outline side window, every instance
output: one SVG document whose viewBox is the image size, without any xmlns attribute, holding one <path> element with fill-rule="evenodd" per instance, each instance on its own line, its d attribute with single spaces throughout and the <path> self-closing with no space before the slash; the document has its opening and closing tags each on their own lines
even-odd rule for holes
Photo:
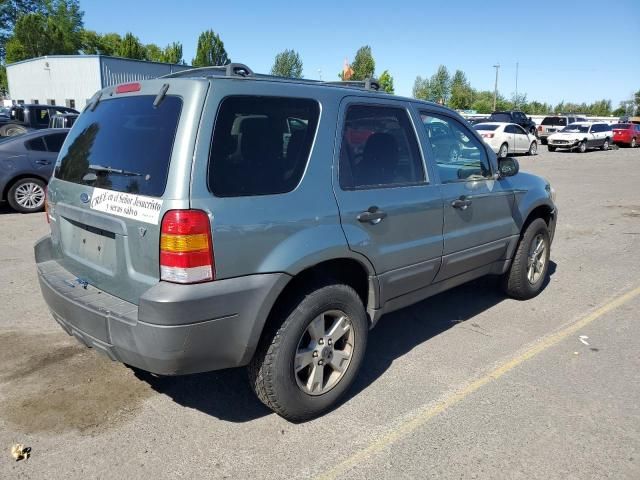
<svg viewBox="0 0 640 480">
<path fill-rule="evenodd" d="M 522 135 L 527 135 L 527 133 L 521 126 L 517 125 L 513 127 L 515 131 L 515 133 Z"/>
<path fill-rule="evenodd" d="M 35 109 L 34 108 L 33 113 L 35 116 L 35 121 L 40 125 L 48 125 L 49 123 L 49 113 L 47 109 L 39 108 L 40 109 Z"/>
<path fill-rule="evenodd" d="M 421 117 L 429 139 L 434 157 L 442 183 L 477 180 L 491 177 L 492 172 L 485 148 L 479 140 L 463 125 L 456 120 L 443 115 L 421 112 Z M 437 132 L 446 132 L 446 135 L 442 135 Z"/>
<path fill-rule="evenodd" d="M 514 125 L 507 125 L 506 127 L 505 125 L 504 131 L 505 133 L 512 134 L 516 133 L 516 129 Z"/>
<path fill-rule="evenodd" d="M 36 138 L 25 142 L 25 146 L 28 150 L 35 151 L 47 151 L 45 143 L 43 137 L 38 137 Z"/>
<path fill-rule="evenodd" d="M 347 190 L 415 185 L 425 182 L 424 168 L 416 137 L 406 110 L 401 108 L 363 105 L 353 105 L 348 108 L 346 115 L 339 161 L 339 182 L 342 189 Z"/>
<path fill-rule="evenodd" d="M 595 124 L 591 126 L 591 133 L 598 133 L 602 131 L 601 125 L 597 124 Z"/>
<path fill-rule="evenodd" d="M 221 102 L 217 116 L 211 144 L 208 173 L 208 185 L 213 194 L 219 197 L 254 196 L 286 193 L 294 189 L 301 179 L 309 157 L 319 118 L 319 105 L 314 99 L 244 96 L 229 96 Z"/>
<path fill-rule="evenodd" d="M 59 133 L 55 134 L 49 135 L 45 137 L 45 141 L 49 152 L 57 153 L 60 151 L 66 137 L 66 133 Z"/>
</svg>

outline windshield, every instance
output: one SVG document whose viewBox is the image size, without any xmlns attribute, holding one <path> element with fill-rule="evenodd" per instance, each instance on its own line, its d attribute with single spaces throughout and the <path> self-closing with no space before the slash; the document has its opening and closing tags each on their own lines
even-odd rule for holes
<svg viewBox="0 0 640 480">
<path fill-rule="evenodd" d="M 541 123 L 543 125 L 547 125 L 566 126 L 567 124 L 567 118 L 565 117 L 552 116 L 550 117 L 545 117 Z"/>
<path fill-rule="evenodd" d="M 78 117 L 60 153 L 55 173 L 56 178 L 70 182 L 123 192 L 153 196 L 161 196 L 165 188 L 173 144 L 183 100 L 175 96 L 167 96 L 157 109 L 153 107 L 155 96 L 143 95 L 100 101 L 93 112 L 89 108 Z"/>
<path fill-rule="evenodd" d="M 621 129 L 626 130 L 630 128 L 631 124 L 614 124 L 612 127 L 612 129 Z"/>
<path fill-rule="evenodd" d="M 506 122 L 510 123 L 512 121 L 511 119 L 511 115 L 506 113 L 495 113 L 490 116 L 490 120 L 492 121 L 499 122 Z"/>
<path fill-rule="evenodd" d="M 477 130 L 492 131 L 496 130 L 499 126 L 499 125 L 488 124 L 484 124 L 480 123 L 473 126 Z"/>
<path fill-rule="evenodd" d="M 567 133 L 588 133 L 589 131 L 590 126 L 588 125 L 575 124 L 571 124 L 569 125 L 560 131 Z"/>
</svg>

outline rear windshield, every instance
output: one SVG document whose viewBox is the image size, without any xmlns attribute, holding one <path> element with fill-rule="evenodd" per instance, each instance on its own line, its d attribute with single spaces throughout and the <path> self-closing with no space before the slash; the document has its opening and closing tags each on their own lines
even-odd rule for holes
<svg viewBox="0 0 640 480">
<path fill-rule="evenodd" d="M 211 147 L 209 170 L 209 187 L 217 197 L 249 196 L 285 193 L 294 189 L 300 180 L 306 166 L 315 134 L 319 116 L 319 104 L 312 99 L 268 97 L 235 96 L 224 99 L 217 116 Z"/>
<path fill-rule="evenodd" d="M 490 120 L 492 121 L 501 122 L 511 122 L 511 115 L 506 113 L 495 113 L 490 116 Z"/>
<path fill-rule="evenodd" d="M 552 117 L 546 117 L 542 120 L 541 124 L 544 125 L 549 125 L 566 126 L 567 124 L 567 119 L 568 118 L 564 117 L 550 116 Z"/>
<path fill-rule="evenodd" d="M 621 129 L 625 130 L 630 129 L 631 125 L 632 124 L 614 124 L 613 126 L 612 124 L 612 129 Z"/>
<path fill-rule="evenodd" d="M 500 126 L 498 125 L 488 124 L 484 124 L 480 123 L 480 124 L 473 125 L 476 130 L 491 131 L 497 130 L 496 129 Z"/>
<path fill-rule="evenodd" d="M 56 178 L 75 183 L 117 191 L 158 197 L 162 195 L 165 189 L 171 153 L 182 106 L 182 100 L 175 96 L 167 96 L 157 108 L 153 107 L 155 95 L 142 95 L 100 101 L 93 112 L 88 108 L 76 121 L 59 156 L 55 174 Z"/>
</svg>

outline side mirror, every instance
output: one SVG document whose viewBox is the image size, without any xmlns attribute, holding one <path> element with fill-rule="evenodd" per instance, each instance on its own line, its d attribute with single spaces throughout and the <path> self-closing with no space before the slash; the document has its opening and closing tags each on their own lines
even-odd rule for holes
<svg viewBox="0 0 640 480">
<path fill-rule="evenodd" d="M 501 177 L 507 177 L 516 175 L 519 171 L 519 164 L 516 158 L 508 157 L 504 158 L 498 158 L 498 167 L 499 173 Z"/>
</svg>

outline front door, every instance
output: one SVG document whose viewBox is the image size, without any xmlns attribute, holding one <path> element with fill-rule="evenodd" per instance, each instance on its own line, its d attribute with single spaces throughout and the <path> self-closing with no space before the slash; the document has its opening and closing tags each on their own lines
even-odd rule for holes
<svg viewBox="0 0 640 480">
<path fill-rule="evenodd" d="M 447 279 L 466 272 L 481 268 L 506 258 L 508 245 L 517 239 L 518 229 L 512 214 L 515 200 L 513 191 L 507 179 L 499 180 L 494 174 L 487 152 L 480 139 L 465 125 L 457 119 L 446 114 L 427 111 L 421 111 L 421 118 L 426 131 L 431 130 L 436 125 L 450 129 L 458 144 L 459 158 L 455 161 L 431 151 L 428 158 L 436 167 L 444 203 L 444 243 L 442 267 L 435 281 Z"/>
<path fill-rule="evenodd" d="M 443 244 L 442 238 L 443 210 L 439 187 L 432 183 L 425 167 L 408 104 L 402 101 L 386 100 L 382 103 L 361 97 L 346 97 L 341 105 L 340 126 L 336 141 L 336 155 L 337 175 L 334 181 L 334 190 L 339 206 L 343 229 L 350 248 L 368 258 L 379 276 L 382 303 L 423 287 L 432 282 L 440 266 Z"/>
</svg>

